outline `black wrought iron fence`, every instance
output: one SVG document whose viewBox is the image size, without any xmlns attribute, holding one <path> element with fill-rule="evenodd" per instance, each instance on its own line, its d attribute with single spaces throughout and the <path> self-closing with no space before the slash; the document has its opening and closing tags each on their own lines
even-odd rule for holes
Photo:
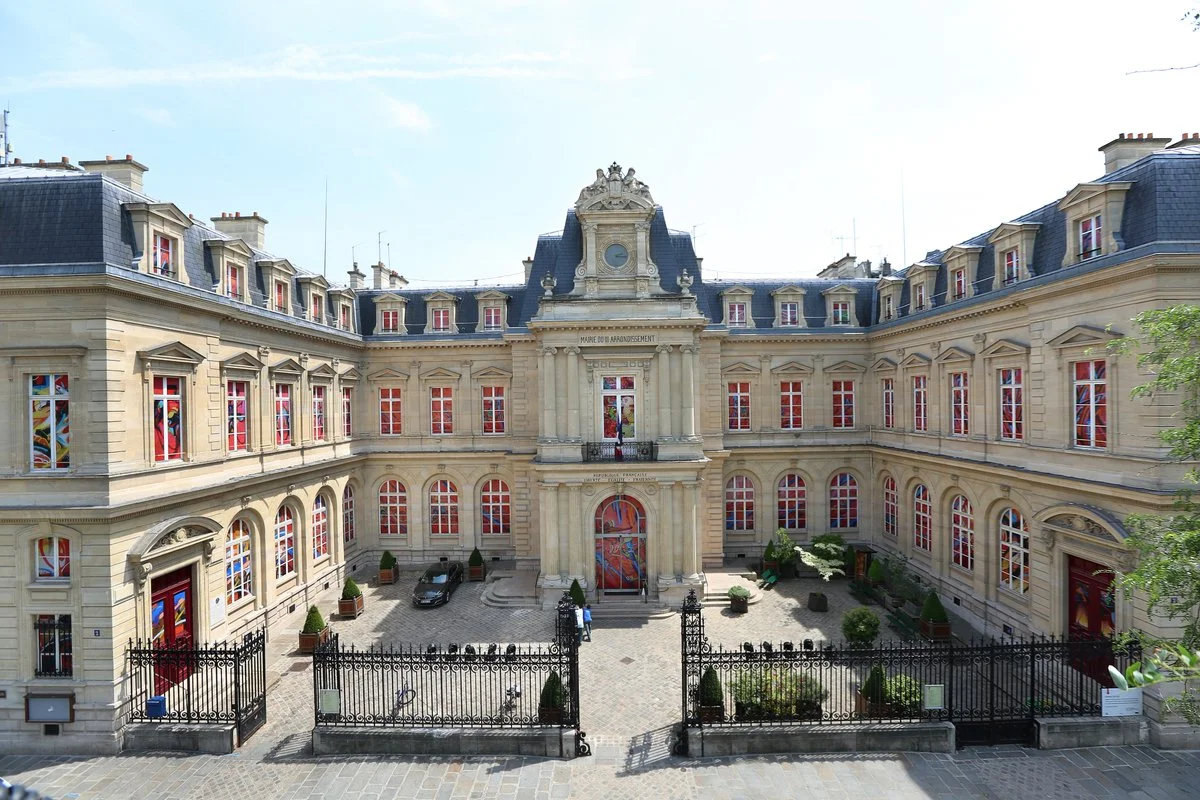
<svg viewBox="0 0 1200 800">
<path fill-rule="evenodd" d="M 705 635 L 701 607 L 694 595 L 689 595 L 682 613 L 683 715 L 686 727 L 747 724 L 762 725 L 952 721 L 960 729 L 971 725 L 1002 726 L 1008 721 L 1031 724 L 1035 717 L 1089 716 L 1101 714 L 1101 690 L 1110 686 L 1106 675 L 1109 663 L 1123 668 L 1141 657 L 1137 643 L 1117 647 L 1111 640 L 1012 639 L 971 642 L 886 642 L 863 648 L 847 644 L 808 640 L 743 643 L 729 647 L 710 645 Z"/>
<path fill-rule="evenodd" d="M 611 462 L 615 461 L 638 462 L 652 462 L 657 460 L 657 443 L 650 441 L 626 441 L 621 443 L 611 442 L 585 442 L 582 446 L 582 458 L 584 462 Z"/>
</svg>

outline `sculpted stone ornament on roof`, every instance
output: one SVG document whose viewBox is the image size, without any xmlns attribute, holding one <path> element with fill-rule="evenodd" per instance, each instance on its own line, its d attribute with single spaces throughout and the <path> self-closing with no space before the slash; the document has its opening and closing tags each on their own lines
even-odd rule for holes
<svg viewBox="0 0 1200 800">
<path fill-rule="evenodd" d="M 623 172 L 619 164 L 613 162 L 606 173 L 603 169 L 597 169 L 595 181 L 582 189 L 575 205 L 578 210 L 627 210 L 652 208 L 654 204 L 648 185 L 636 178 L 634 167 Z"/>
</svg>

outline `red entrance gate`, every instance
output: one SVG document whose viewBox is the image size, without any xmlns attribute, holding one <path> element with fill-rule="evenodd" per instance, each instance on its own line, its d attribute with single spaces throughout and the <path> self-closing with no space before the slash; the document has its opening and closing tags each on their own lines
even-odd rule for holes
<svg viewBox="0 0 1200 800">
<path fill-rule="evenodd" d="M 1112 584 L 1113 574 L 1106 566 L 1074 556 L 1068 556 L 1067 608 L 1068 638 L 1072 640 L 1107 640 L 1116 632 L 1115 599 Z M 1106 653 L 1100 653 L 1094 658 L 1077 658 L 1072 660 L 1072 666 L 1105 686 L 1112 687 L 1107 667 L 1111 662 Z"/>
<path fill-rule="evenodd" d="M 193 607 L 193 596 L 191 568 L 185 567 L 153 579 L 151 583 L 151 642 L 154 649 L 189 650 L 194 646 Z M 192 673 L 192 665 L 185 659 L 163 658 L 156 664 L 154 674 L 154 692 L 158 695 L 166 694 L 169 689 L 185 680 Z"/>
</svg>

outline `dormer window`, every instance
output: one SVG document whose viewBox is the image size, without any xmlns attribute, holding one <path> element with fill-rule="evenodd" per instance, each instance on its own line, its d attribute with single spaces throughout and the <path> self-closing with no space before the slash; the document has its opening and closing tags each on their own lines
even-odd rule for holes
<svg viewBox="0 0 1200 800">
<path fill-rule="evenodd" d="M 780 325 L 783 327 L 797 327 L 799 323 L 799 304 L 795 302 L 782 302 L 780 305 Z"/>
<path fill-rule="evenodd" d="M 240 300 L 242 296 L 243 275 L 242 268 L 239 266 L 231 263 L 226 266 L 225 295 Z"/>
<path fill-rule="evenodd" d="M 988 238 L 994 249 L 994 273 L 992 288 L 997 289 L 1015 284 L 1032 277 L 1034 247 L 1040 224 L 1025 222 L 1006 222 L 997 227 Z"/>
<path fill-rule="evenodd" d="M 730 327 L 746 327 L 746 304 L 743 302 L 730 302 L 728 305 L 728 312 L 727 325 Z"/>
<path fill-rule="evenodd" d="M 283 281 L 277 280 L 274 284 L 274 299 L 273 310 L 282 313 L 288 313 L 289 305 L 289 288 L 287 283 Z"/>
<path fill-rule="evenodd" d="M 1081 219 L 1078 223 L 1079 261 L 1085 260 L 1101 254 L 1102 250 L 1102 215 L 1097 214 Z"/>
<path fill-rule="evenodd" d="M 953 284 L 952 295 L 953 299 L 960 300 L 966 298 L 966 285 L 967 283 L 964 269 L 955 269 L 952 274 L 952 286 Z"/>
<path fill-rule="evenodd" d="M 184 283 L 188 282 L 184 261 L 184 249 L 183 244 L 185 233 L 194 224 L 190 218 L 171 203 L 134 202 L 122 204 L 122 209 L 128 213 L 134 238 L 133 247 L 137 261 L 132 265 L 136 270 L 149 274 L 173 279 Z"/>
<path fill-rule="evenodd" d="M 1004 266 L 1003 279 L 1004 285 L 1010 285 L 1019 281 L 1020 277 L 1020 257 L 1019 252 L 1016 248 L 1012 248 L 1004 253 Z"/>
<path fill-rule="evenodd" d="M 478 319 L 474 328 L 474 332 L 503 332 L 506 328 L 506 313 L 509 296 L 495 289 L 489 289 L 474 295 L 478 312 Z"/>
<path fill-rule="evenodd" d="M 381 312 L 382 314 L 382 332 L 387 333 L 395 333 L 399 331 L 400 323 L 400 312 L 397 310 L 385 310 Z"/>
<path fill-rule="evenodd" d="M 151 273 L 169 277 L 174 273 L 174 263 L 175 240 L 162 234 L 155 234 L 153 238 L 153 249 L 151 265 Z"/>
<path fill-rule="evenodd" d="M 894 307 L 893 298 L 890 294 L 883 298 L 883 320 L 890 320 L 894 318 Z"/>
<path fill-rule="evenodd" d="M 789 285 L 774 290 L 770 293 L 774 300 L 775 316 L 772 327 L 781 328 L 795 328 L 806 327 L 806 320 L 804 316 L 804 310 L 805 290 L 797 286 Z"/>
<path fill-rule="evenodd" d="M 834 301 L 832 307 L 832 321 L 834 325 L 851 325 L 850 312 L 850 303 L 847 301 Z"/>
<path fill-rule="evenodd" d="M 751 303 L 753 296 L 753 290 L 739 285 L 724 290 L 720 293 L 724 314 L 724 322 L 727 328 L 755 328 L 751 310 Z"/>
<path fill-rule="evenodd" d="M 923 311 L 926 307 L 926 297 L 924 284 L 917 284 L 914 286 L 913 305 L 913 311 Z"/>
<path fill-rule="evenodd" d="M 1115 234 L 1122 229 L 1125 199 L 1134 182 L 1112 182 L 1079 184 L 1059 202 L 1058 207 L 1064 214 L 1068 244 L 1062 265 L 1066 266 L 1116 252 L 1122 244 Z"/>
<path fill-rule="evenodd" d="M 488 306 L 483 309 L 484 327 L 484 331 L 498 331 L 503 329 L 502 308 L 495 306 Z"/>
<path fill-rule="evenodd" d="M 423 297 L 426 310 L 426 323 L 423 333 L 428 334 L 452 334 L 458 332 L 457 307 L 458 299 L 455 295 L 442 291 L 438 291 Z"/>
<path fill-rule="evenodd" d="M 323 321 L 323 295 L 312 293 L 310 300 L 310 317 L 312 321 L 319 323 Z"/>
<path fill-rule="evenodd" d="M 933 294 L 938 273 L 941 267 L 938 263 L 919 262 L 906 269 L 905 277 L 908 282 L 910 294 L 908 310 L 910 314 L 924 311 L 934 307 L 934 298 Z M 961 269 L 968 270 L 973 261 L 972 256 L 977 255 L 980 248 L 967 248 L 957 245 L 947 251 L 945 260 L 948 280 L 953 269 Z M 968 293 L 970 289 L 970 274 L 968 271 L 966 286 Z M 947 296 L 952 294 L 952 284 L 947 290 Z"/>
<path fill-rule="evenodd" d="M 446 308 L 437 308 L 432 310 L 432 330 L 435 332 L 448 332 L 450 329 L 450 311 Z"/>
<path fill-rule="evenodd" d="M 351 329 L 350 324 L 351 305 L 342 302 L 339 307 L 339 327 L 347 331 Z"/>
</svg>

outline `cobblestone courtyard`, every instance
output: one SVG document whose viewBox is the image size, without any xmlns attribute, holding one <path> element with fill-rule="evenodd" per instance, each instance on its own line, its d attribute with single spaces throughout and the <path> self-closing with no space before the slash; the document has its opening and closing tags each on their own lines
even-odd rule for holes
<svg viewBox="0 0 1200 800">
<path fill-rule="evenodd" d="M 671 728 L 680 718 L 679 617 L 644 620 L 605 618 L 603 605 L 598 605 L 593 640 L 581 650 L 582 717 L 594 756 L 570 761 L 523 758 L 448 759 L 384 757 L 314 758 L 308 750 L 313 715 L 311 661 L 293 654 L 300 617 L 273 636 L 268 655 L 271 689 L 267 724 L 237 753 L 227 756 L 194 756 L 176 753 L 142 753 L 100 758 L 0 757 L 0 775 L 58 798 L 195 798 L 210 795 L 273 798 L 543 798 L 742 798 L 746 797 L 887 798 L 1193 798 L 1200 779 L 1200 752 L 1169 753 L 1141 747 L 1046 752 L 1012 747 L 969 749 L 956 754 L 868 754 L 692 760 L 670 756 Z M 523 608 L 491 608 L 479 602 L 483 584 L 464 584 L 447 608 L 414 611 L 407 600 L 415 574 L 405 574 L 395 586 L 366 586 L 366 613 L 358 619 L 333 621 L 344 643 L 387 643 L 549 641 L 553 632 L 554 612 Z M 733 617 L 719 608 L 705 609 L 706 630 L 712 643 L 834 637 L 843 609 L 855 605 L 842 584 L 829 585 L 830 612 L 814 615 L 800 602 L 813 587 L 804 582 L 782 583 L 743 617 Z M 331 592 L 320 605 L 327 611 L 335 605 Z"/>
</svg>

